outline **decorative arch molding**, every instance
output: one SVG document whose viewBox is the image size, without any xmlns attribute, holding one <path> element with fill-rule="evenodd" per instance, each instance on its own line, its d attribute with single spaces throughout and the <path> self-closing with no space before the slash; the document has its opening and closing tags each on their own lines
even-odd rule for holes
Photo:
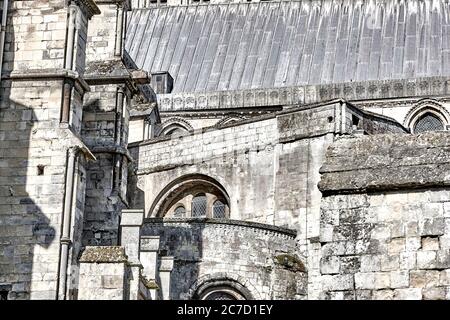
<svg viewBox="0 0 450 320">
<path fill-rule="evenodd" d="M 234 114 L 230 114 L 226 117 L 222 119 L 215 124 L 215 127 L 221 127 L 229 124 L 235 121 L 244 120 L 245 120 L 248 118 L 244 116 L 236 113 L 232 113 Z"/>
<path fill-rule="evenodd" d="M 442 104 L 437 101 L 433 99 L 423 99 L 418 102 L 407 114 L 405 117 L 403 124 L 406 128 L 412 129 L 417 121 L 422 116 L 427 113 L 431 113 L 440 119 L 444 125 L 444 127 L 450 124 L 450 114 Z"/>
<path fill-rule="evenodd" d="M 215 179 L 203 174 L 188 174 L 178 178 L 174 180 L 161 190 L 155 199 L 148 213 L 147 212 L 147 217 L 163 217 L 166 206 L 171 200 L 174 197 L 187 185 L 193 184 L 194 185 L 203 185 L 210 186 L 218 190 L 222 194 L 225 199 L 227 203 L 230 203 L 230 198 L 226 190 L 220 182 Z"/>
<path fill-rule="evenodd" d="M 190 123 L 180 117 L 172 117 L 162 122 L 161 126 L 159 128 L 155 133 L 156 136 L 160 136 L 175 128 L 179 128 L 188 132 L 190 132 L 194 131 L 194 129 L 190 124 Z"/>
<path fill-rule="evenodd" d="M 216 273 L 200 276 L 191 286 L 186 295 L 187 300 L 193 300 L 204 299 L 210 294 L 216 291 L 221 291 L 231 295 L 237 299 L 254 300 L 262 300 L 261 294 L 251 282 L 250 280 L 230 272 L 222 272 L 220 273 Z M 242 297 L 237 296 L 238 294 Z"/>
</svg>

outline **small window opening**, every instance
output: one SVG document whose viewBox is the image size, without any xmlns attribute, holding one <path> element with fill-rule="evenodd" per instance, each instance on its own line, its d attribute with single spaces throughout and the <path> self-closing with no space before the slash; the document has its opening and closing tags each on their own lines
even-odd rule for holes
<svg viewBox="0 0 450 320">
<path fill-rule="evenodd" d="M 0 293 L 0 300 L 8 300 L 8 291 L 4 290 L 1 290 Z"/>
<path fill-rule="evenodd" d="M 200 194 L 196 196 L 195 196 L 192 201 L 192 217 L 205 217 L 206 215 L 206 210 L 207 202 L 206 195 L 204 194 Z"/>
<path fill-rule="evenodd" d="M 185 213 L 186 211 L 184 207 L 184 206 L 181 205 L 177 207 L 174 211 L 173 217 L 177 218 L 181 218 L 185 217 Z"/>
<path fill-rule="evenodd" d="M 226 208 L 225 203 L 219 200 L 216 200 L 213 205 L 213 218 L 216 218 L 221 219 L 225 218 L 226 212 Z"/>
<path fill-rule="evenodd" d="M 359 127 L 360 119 L 354 115 L 352 115 L 352 126 L 354 130 L 357 130 Z"/>
<path fill-rule="evenodd" d="M 38 165 L 37 168 L 37 175 L 40 176 L 44 175 L 44 171 L 45 167 L 44 165 Z"/>
</svg>

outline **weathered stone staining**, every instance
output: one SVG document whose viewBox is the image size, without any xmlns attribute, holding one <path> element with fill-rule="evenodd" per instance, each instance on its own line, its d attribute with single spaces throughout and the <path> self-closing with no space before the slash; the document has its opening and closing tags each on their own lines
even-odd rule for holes
<svg viewBox="0 0 450 320">
<path fill-rule="evenodd" d="M 450 299 L 450 67 L 449 52 L 450 8 L 446 0 L 320 1 L 236 1 L 218 0 L 181 5 L 181 1 L 114 0 L 26 1 L 0 0 L 3 12 L 0 45 L 0 299 L 56 299 L 155 300 L 182 299 L 225 300 L 262 299 Z M 212 314 L 213 310 L 183 307 L 179 314 Z M 230 314 L 246 310 L 227 310 Z"/>
</svg>

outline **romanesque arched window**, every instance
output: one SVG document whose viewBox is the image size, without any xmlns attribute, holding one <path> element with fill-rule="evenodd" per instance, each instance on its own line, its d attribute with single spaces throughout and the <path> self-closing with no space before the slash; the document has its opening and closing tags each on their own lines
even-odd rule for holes
<svg viewBox="0 0 450 320">
<path fill-rule="evenodd" d="M 163 133 L 164 136 L 168 136 L 175 137 L 183 135 L 187 133 L 187 132 L 184 128 L 180 127 L 175 127 L 168 130 Z"/>
<path fill-rule="evenodd" d="M 436 115 L 430 112 L 427 112 L 420 116 L 416 121 L 414 125 L 414 130 L 413 128 L 414 133 L 420 133 L 428 131 L 435 131 L 444 130 L 444 125 L 440 118 Z"/>
<path fill-rule="evenodd" d="M 207 199 L 206 194 L 202 193 L 197 195 L 192 199 L 192 217 L 206 217 L 207 209 Z"/>
<path fill-rule="evenodd" d="M 181 218 L 185 217 L 186 213 L 185 207 L 183 205 L 179 205 L 179 207 L 178 205 L 174 211 L 173 216 L 175 218 Z"/>
<path fill-rule="evenodd" d="M 221 218 L 221 219 L 226 217 L 226 207 L 225 203 L 220 200 L 216 200 L 213 204 L 213 208 L 212 212 L 213 218 Z"/>
<path fill-rule="evenodd" d="M 229 218 L 230 214 L 229 203 L 229 197 L 223 186 L 212 178 L 199 174 L 197 175 L 190 175 L 175 180 L 163 189 L 165 193 L 162 193 L 158 196 L 156 201 L 152 206 L 151 211 L 153 212 L 152 216 L 172 218 L 209 218 L 224 219 Z"/>
</svg>

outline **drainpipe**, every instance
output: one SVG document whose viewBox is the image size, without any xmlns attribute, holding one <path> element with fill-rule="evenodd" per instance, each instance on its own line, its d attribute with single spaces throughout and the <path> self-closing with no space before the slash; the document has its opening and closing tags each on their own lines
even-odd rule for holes
<svg viewBox="0 0 450 320">
<path fill-rule="evenodd" d="M 71 242 L 70 237 L 70 227 L 74 189 L 73 190 L 74 184 L 75 162 L 79 148 L 75 146 L 68 149 L 68 156 L 66 180 L 65 189 L 64 208 L 62 220 L 62 229 L 60 241 L 60 262 L 58 282 L 58 292 L 57 296 L 58 300 L 66 300 L 67 277 L 68 255 Z"/>
<path fill-rule="evenodd" d="M 65 62 L 65 68 L 71 70 L 72 70 L 73 66 L 74 49 L 75 41 L 75 32 L 77 7 L 75 4 L 71 4 L 69 7 L 68 29 L 67 34 L 67 42 Z"/>
<path fill-rule="evenodd" d="M 73 70 L 74 49 L 75 41 L 76 25 L 76 21 L 77 7 L 73 2 L 69 7 L 69 13 L 67 30 L 66 45 L 66 53 L 64 65 L 66 69 Z M 61 118 L 61 123 L 68 123 L 70 118 L 70 102 L 71 98 L 72 84 L 67 81 L 63 85 L 63 96 Z"/>
<path fill-rule="evenodd" d="M 116 132 L 115 139 L 115 144 L 117 145 L 121 145 L 121 141 L 122 131 L 121 133 L 122 126 L 122 122 L 124 103 L 124 97 L 125 93 L 124 88 L 123 86 L 119 86 L 117 90 L 116 106 L 115 131 Z"/>
<path fill-rule="evenodd" d="M 115 47 L 115 56 L 122 56 L 122 50 L 123 36 L 122 38 L 123 32 L 124 12 L 123 8 L 123 4 L 121 4 L 117 6 L 116 32 Z"/>
<path fill-rule="evenodd" d="M 64 85 L 63 86 L 63 98 L 62 107 L 61 122 L 64 123 L 68 123 L 70 119 L 70 105 L 72 89 L 72 85 L 69 81 L 65 81 Z"/>
<path fill-rule="evenodd" d="M 116 97 L 115 123 L 115 142 L 114 140 L 116 146 L 122 146 L 122 131 L 123 127 L 122 122 L 124 108 L 125 104 L 124 103 L 125 95 L 124 86 L 118 86 Z M 121 172 L 120 171 L 121 155 L 117 154 L 114 157 L 113 183 L 113 190 L 120 190 L 120 176 Z"/>
<path fill-rule="evenodd" d="M 5 44 L 6 26 L 7 18 L 8 4 L 8 0 L 4 0 L 3 7 L 3 13 L 1 23 L 0 43 L 0 83 L 1 81 L 2 68 L 3 60 L 4 48 Z"/>
</svg>

